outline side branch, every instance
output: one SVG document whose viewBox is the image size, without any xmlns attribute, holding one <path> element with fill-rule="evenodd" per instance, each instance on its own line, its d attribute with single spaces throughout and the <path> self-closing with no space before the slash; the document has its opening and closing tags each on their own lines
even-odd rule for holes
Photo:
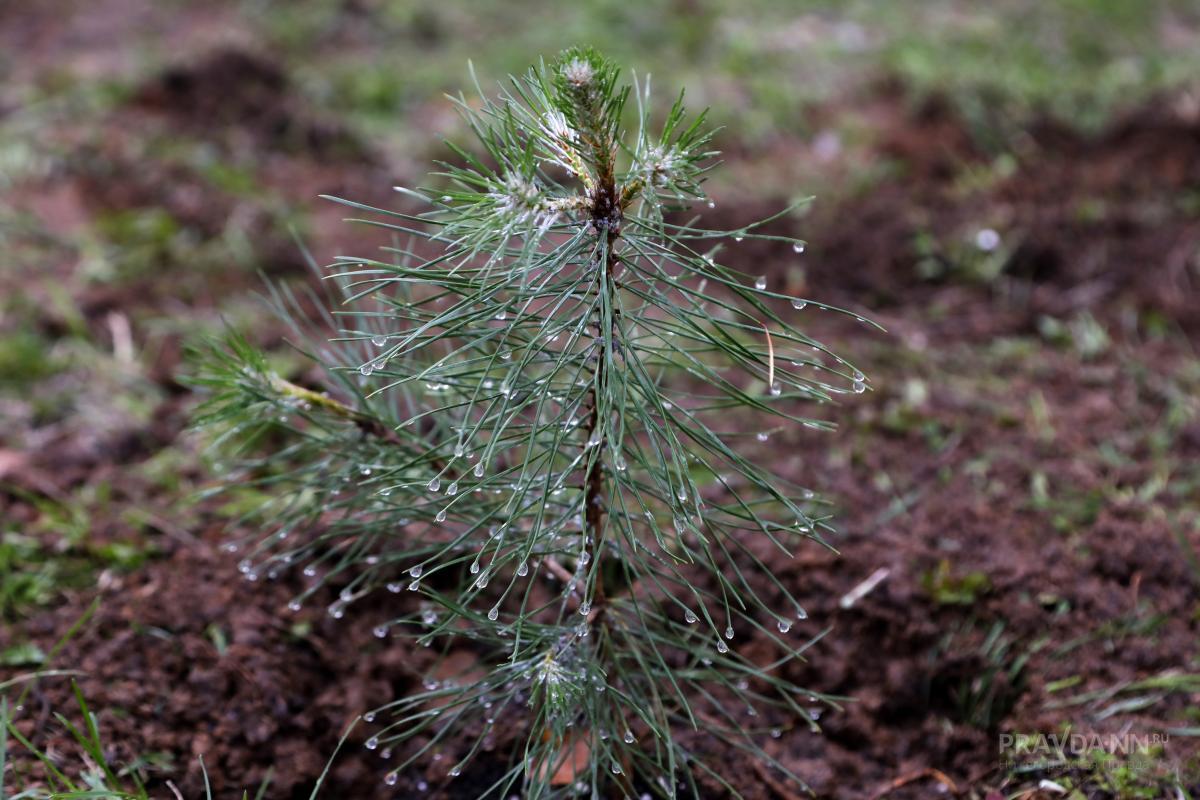
<svg viewBox="0 0 1200 800">
<path fill-rule="evenodd" d="M 396 433 L 377 419 L 354 409 L 324 394 L 301 387 L 276 375 L 272 374 L 269 379 L 272 388 L 283 396 L 297 399 L 314 407 L 320 407 L 333 414 L 354 423 L 363 432 L 391 444 L 400 444 L 401 441 Z"/>
</svg>

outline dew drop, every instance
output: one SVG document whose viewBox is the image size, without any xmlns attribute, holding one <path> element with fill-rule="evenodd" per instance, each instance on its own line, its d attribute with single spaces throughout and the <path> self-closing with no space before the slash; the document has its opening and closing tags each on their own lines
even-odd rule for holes
<svg viewBox="0 0 1200 800">
<path fill-rule="evenodd" d="M 371 342 L 374 346 L 379 347 L 385 345 L 387 341 L 387 337 L 382 335 L 371 336 Z"/>
<path fill-rule="evenodd" d="M 395 772 L 389 772 L 384 779 L 385 784 L 389 786 L 393 786 L 397 784 L 398 778 L 398 774 Z"/>
<path fill-rule="evenodd" d="M 489 610 L 487 615 L 489 620 L 494 621 L 498 619 L 499 612 L 498 607 L 494 607 Z"/>
<path fill-rule="evenodd" d="M 373 373 L 374 369 L 374 365 L 370 363 L 367 363 L 360 366 L 359 371 L 361 375 L 365 376 L 369 376 Z"/>
<path fill-rule="evenodd" d="M 581 615 L 586 616 L 590 613 L 591 609 L 591 602 L 585 601 L 581 603 L 578 610 Z"/>
<path fill-rule="evenodd" d="M 435 521 L 440 523 L 445 521 L 447 517 L 446 509 L 442 508 L 435 516 Z"/>
<path fill-rule="evenodd" d="M 696 623 L 698 619 L 695 613 L 689 609 L 685 611 L 684 619 L 687 624 L 692 624 Z"/>
<path fill-rule="evenodd" d="M 471 564 L 469 569 L 472 574 L 478 574 L 480 570 L 480 565 L 478 559 Z"/>
<path fill-rule="evenodd" d="M 376 750 L 379 744 L 379 741 L 377 737 L 372 736 L 365 743 L 365 747 L 370 750 Z"/>
<path fill-rule="evenodd" d="M 855 380 L 853 383 L 853 389 L 856 394 L 860 394 L 864 392 L 866 388 L 865 382 L 860 380 Z"/>
<path fill-rule="evenodd" d="M 807 307 L 808 304 L 807 301 L 799 298 L 796 298 L 791 301 L 792 307 L 796 310 L 802 310 Z"/>
<path fill-rule="evenodd" d="M 782 394 L 782 385 L 778 382 L 776 382 L 771 385 L 770 390 L 770 395 L 777 397 Z"/>
<path fill-rule="evenodd" d="M 428 490 L 432 492 L 436 492 L 440 490 L 441 482 L 440 477 L 435 477 L 430 480 L 427 486 Z"/>
<path fill-rule="evenodd" d="M 710 199 L 706 204 L 708 208 L 712 209 L 716 207 L 716 202 Z"/>
<path fill-rule="evenodd" d="M 301 610 L 301 602 L 298 600 L 293 600 L 288 603 L 288 609 L 293 612 L 297 612 Z"/>
<path fill-rule="evenodd" d="M 633 734 L 630 730 L 626 730 L 623 736 L 623 739 L 626 744 L 631 744 L 636 740 Z"/>
<path fill-rule="evenodd" d="M 624 472 L 627 468 L 627 462 L 621 453 L 616 453 L 613 458 L 613 465 L 617 471 Z"/>
<path fill-rule="evenodd" d="M 519 576 L 524 577 L 528 574 L 529 570 L 528 563 L 523 561 L 517 568 L 516 573 Z"/>
<path fill-rule="evenodd" d="M 722 640 L 718 639 L 717 644 L 717 651 L 723 654 L 728 653 L 729 649 L 727 644 Z"/>
<path fill-rule="evenodd" d="M 758 442 L 765 442 L 769 440 L 770 436 L 769 432 L 760 432 L 755 435 Z"/>
<path fill-rule="evenodd" d="M 456 481 L 450 484 L 447 488 L 446 493 L 449 496 L 453 496 L 457 494 L 459 487 L 458 482 Z"/>
<path fill-rule="evenodd" d="M 423 565 L 415 565 L 408 570 L 408 573 L 414 578 L 419 578 L 423 573 Z"/>
<path fill-rule="evenodd" d="M 778 728 L 772 728 L 770 731 L 770 736 L 774 739 L 778 739 L 782 736 L 782 731 Z"/>
<path fill-rule="evenodd" d="M 806 247 L 805 243 L 797 241 L 793 243 L 792 248 L 795 253 L 801 253 L 805 252 Z"/>
<path fill-rule="evenodd" d="M 732 639 L 734 636 L 734 631 L 731 626 L 727 626 L 724 632 L 725 639 Z"/>
<path fill-rule="evenodd" d="M 975 243 L 978 248 L 983 251 L 988 252 L 995 250 L 1000 244 L 1000 235 L 993 229 L 989 228 L 985 228 L 978 231 L 975 237 Z"/>
<path fill-rule="evenodd" d="M 409 583 L 408 588 L 409 591 L 418 591 L 420 587 L 420 580 L 414 580 Z"/>
<path fill-rule="evenodd" d="M 373 633 L 376 638 L 386 638 L 388 634 L 388 630 L 387 626 L 381 625 L 374 628 Z"/>
<path fill-rule="evenodd" d="M 743 233 L 738 233 L 733 236 L 735 242 L 742 242 L 745 237 Z"/>
<path fill-rule="evenodd" d="M 777 624 L 778 631 L 784 634 L 788 633 L 791 627 L 791 621 L 784 619 L 780 619 Z"/>
<path fill-rule="evenodd" d="M 386 585 L 387 591 L 394 593 L 398 593 L 402 590 L 402 585 L 397 582 L 391 582 Z"/>
<path fill-rule="evenodd" d="M 767 289 L 767 280 L 765 276 L 759 276 L 755 282 L 755 288 L 761 291 Z"/>
<path fill-rule="evenodd" d="M 797 607 L 796 612 L 797 619 L 803 620 L 807 619 L 808 615 L 807 611 L 801 607 Z"/>
</svg>

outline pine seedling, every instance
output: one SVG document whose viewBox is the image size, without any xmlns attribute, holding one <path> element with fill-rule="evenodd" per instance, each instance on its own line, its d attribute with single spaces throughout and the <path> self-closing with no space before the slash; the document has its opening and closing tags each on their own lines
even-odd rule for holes
<svg viewBox="0 0 1200 800">
<path fill-rule="evenodd" d="M 388 755 L 383 780 L 422 787 L 469 773 L 490 775 L 486 797 L 695 797 L 716 784 L 740 798 L 714 753 L 748 752 L 785 783 L 803 781 L 765 753 L 762 744 L 792 728 L 816 728 L 814 704 L 832 701 L 791 684 L 780 670 L 812 643 L 787 634 L 807 612 L 770 567 L 829 528 L 814 491 L 771 473 L 772 435 L 791 426 L 828 427 L 798 409 L 866 388 L 864 376 L 790 323 L 811 302 L 772 291 L 766 280 L 727 265 L 722 248 L 752 237 L 800 253 L 804 242 L 762 232 L 762 222 L 732 232 L 698 228 L 691 206 L 712 205 L 702 185 L 716 155 L 702 115 L 689 119 L 680 96 L 655 125 L 648 81 L 622 85 L 615 65 L 589 49 L 573 49 L 513 80 L 493 99 L 455 100 L 477 143 L 454 152 L 425 190 L 399 190 L 419 210 L 400 212 L 338 200 L 395 236 L 380 257 L 340 257 L 320 274 L 338 297 L 328 304 L 275 286 L 270 301 L 293 328 L 293 341 L 325 375 L 318 390 L 282 379 L 262 355 L 236 335 L 210 351 L 196 380 L 211 393 L 198 418 L 241 454 L 230 487 L 265 499 L 245 520 L 257 536 L 225 546 L 242 553 L 240 568 L 251 581 L 302 568 L 306 587 L 290 608 L 337 589 L 327 613 L 341 619 L 350 604 L 379 589 L 390 591 L 396 616 L 374 632 L 396 646 L 413 643 L 414 692 L 366 715 L 376 729 L 366 745 Z M 316 306 L 333 339 L 303 321 Z M 738 644 L 754 639 L 755 655 L 742 655 Z"/>
</svg>

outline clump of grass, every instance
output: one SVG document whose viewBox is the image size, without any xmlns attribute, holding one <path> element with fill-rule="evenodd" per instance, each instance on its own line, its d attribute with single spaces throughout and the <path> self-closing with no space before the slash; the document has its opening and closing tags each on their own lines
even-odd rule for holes
<svg viewBox="0 0 1200 800">
<path fill-rule="evenodd" d="M 297 612 L 329 585 L 339 590 L 327 613 L 341 620 L 354 602 L 379 589 L 395 593 L 396 618 L 374 630 L 380 639 L 436 648 L 443 658 L 421 679 L 424 689 L 366 714 L 379 728 L 365 743 L 395 756 L 383 779 L 391 785 L 419 765 L 438 762 L 447 781 L 462 774 L 486 751 L 510 752 L 485 796 L 695 796 L 702 781 L 726 783 L 721 770 L 697 752 L 715 740 L 770 763 L 783 779 L 803 784 L 760 746 L 781 727 L 817 727 L 809 703 L 821 699 L 779 674 L 811 642 L 788 634 L 808 613 L 767 563 L 821 537 L 827 522 L 812 488 L 795 485 L 751 457 L 775 455 L 771 437 L 789 426 L 828 427 L 800 413 L 801 404 L 866 390 L 866 376 L 791 324 L 796 314 L 817 303 L 773 291 L 766 277 L 730 267 L 723 248 L 754 237 L 795 258 L 804 242 L 762 233 L 759 225 L 725 232 L 682 221 L 695 204 L 713 206 L 702 185 L 716 155 L 702 115 L 689 117 L 679 96 L 656 125 L 647 82 L 622 83 L 615 65 L 591 50 L 574 49 L 512 81 L 497 99 L 457 100 L 478 147 L 453 149 L 430 188 L 400 191 L 422 210 L 389 211 L 340 200 L 397 238 L 381 257 L 338 257 L 323 276 L 338 292 L 322 322 L 339 331 L 331 342 L 300 321 L 309 299 L 277 286 L 271 300 L 326 378 L 315 390 L 286 379 L 236 333 L 206 353 L 195 382 L 211 393 L 198 418 L 238 454 L 226 485 L 265 489 L 266 503 L 246 516 L 254 537 L 228 543 L 248 580 L 271 579 L 298 568 L 308 584 L 290 605 Z M 773 645 L 777 656 L 744 655 L 738 644 L 750 638 Z"/>
<path fill-rule="evenodd" d="M 74 771 L 65 765 L 62 753 L 51 753 L 39 747 L 22 733 L 16 724 L 7 698 L 0 695 L 0 794 L 8 800 L 83 800 L 87 798 L 111 800 L 149 800 L 152 796 L 146 787 L 149 772 L 165 770 L 170 763 L 159 756 L 145 756 L 125 765 L 114 764 L 104 744 L 96 715 L 91 710 L 80 688 L 73 680 L 72 687 L 81 722 L 75 722 L 55 711 L 54 718 L 78 749 L 80 767 Z M 10 754 L 24 751 L 40 768 L 37 775 L 23 763 L 10 763 Z M 254 800 L 263 800 L 272 779 L 269 773 L 254 795 Z M 172 798 L 183 798 L 179 790 L 170 780 L 164 782 Z M 206 800 L 212 800 L 213 795 L 202 759 L 201 766 L 204 771 Z M 242 800 L 250 800 L 249 791 L 242 793 Z M 315 799 L 320 784 L 312 793 Z"/>
</svg>

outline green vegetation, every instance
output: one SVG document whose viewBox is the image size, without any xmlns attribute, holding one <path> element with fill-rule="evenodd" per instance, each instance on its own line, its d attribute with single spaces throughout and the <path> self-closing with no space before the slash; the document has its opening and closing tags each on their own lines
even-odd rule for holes
<svg viewBox="0 0 1200 800">
<path fill-rule="evenodd" d="M 778 131 L 805 130 L 810 107 L 880 75 L 896 75 L 920 97 L 935 93 L 948 96 L 965 115 L 982 144 L 1001 150 L 1032 115 L 1048 115 L 1095 130 L 1116 110 L 1192 78 L 1200 63 L 1193 29 L 1195 8 L 1185 0 L 1152 0 L 1143 4 L 1110 0 L 1009 0 L 1005 2 L 936 0 L 915 6 L 856 0 L 808 0 L 798 3 L 653 0 L 635 5 L 607 0 L 567 4 L 530 0 L 487 6 L 463 0 L 381 3 L 373 8 L 369 48 L 337 53 L 341 4 L 328 0 L 292 3 L 281 0 L 242 0 L 265 23 L 268 34 L 295 57 L 308 85 L 318 97 L 411 145 L 413 137 L 394 124 L 460 82 L 463 63 L 471 58 L 482 75 L 519 71 L 530 52 L 554 51 L 563 41 L 584 40 L 655 75 L 658 80 L 695 87 L 697 101 L 714 106 L 716 124 L 738 122 L 731 135 L 760 141 Z M 538 26 L 513 25 L 514 19 L 540 19 Z M 310 57 L 315 48 L 326 54 L 318 68 Z"/>
<path fill-rule="evenodd" d="M 4 775 L 3 796 L 9 800 L 152 800 L 145 784 L 153 774 L 171 774 L 173 767 L 169 755 L 152 753 L 141 756 L 127 764 L 115 764 L 103 741 L 96 715 L 90 708 L 78 686 L 71 681 L 79 714 L 74 721 L 58 711 L 53 717 L 77 747 L 68 762 L 60 752 L 50 753 L 37 747 L 21 731 L 12 717 L 8 699 L 0 694 L 0 775 Z M 44 769 L 38 777 L 29 776 L 16 766 L 6 770 L 6 760 L 17 752 L 20 747 Z M 254 795 L 254 800 L 264 800 L 272 779 L 269 774 Z M 168 779 L 166 784 L 176 798 L 181 795 Z M 213 795 L 206 784 L 205 799 L 212 800 Z M 242 793 L 242 800 L 250 800 L 249 791 Z M 10 688 L 0 683 L 0 690 Z"/>
<path fill-rule="evenodd" d="M 928 571 L 921 576 L 921 586 L 936 603 L 943 605 L 959 605 L 970 606 L 975 604 L 981 596 L 989 590 L 990 582 L 986 574 L 976 571 L 956 575 L 948 559 L 942 559 L 934 570 Z"/>
</svg>

